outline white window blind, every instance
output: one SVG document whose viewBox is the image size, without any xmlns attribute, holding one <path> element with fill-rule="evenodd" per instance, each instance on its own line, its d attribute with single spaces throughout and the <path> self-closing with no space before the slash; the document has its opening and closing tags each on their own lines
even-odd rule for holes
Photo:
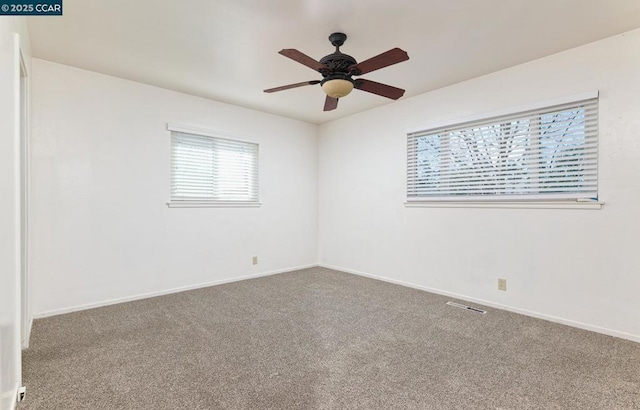
<svg viewBox="0 0 640 410">
<path fill-rule="evenodd" d="M 254 143 L 182 132 L 171 131 L 171 203 L 191 203 L 195 202 L 206 203 L 258 203 L 258 144 Z"/>
<path fill-rule="evenodd" d="M 598 129 L 598 97 L 566 104 L 407 134 L 408 163 L 407 192 L 408 201 L 467 200 L 546 200 L 597 199 Z"/>
</svg>

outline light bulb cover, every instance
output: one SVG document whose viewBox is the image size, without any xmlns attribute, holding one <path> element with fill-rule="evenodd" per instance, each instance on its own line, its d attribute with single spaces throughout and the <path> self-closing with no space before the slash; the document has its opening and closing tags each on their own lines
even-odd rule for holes
<svg viewBox="0 0 640 410">
<path fill-rule="evenodd" d="M 327 81 L 322 84 L 322 88 L 326 94 L 330 97 L 337 98 L 341 98 L 349 94 L 353 90 L 354 86 L 353 82 L 343 79 L 332 79 Z"/>
</svg>

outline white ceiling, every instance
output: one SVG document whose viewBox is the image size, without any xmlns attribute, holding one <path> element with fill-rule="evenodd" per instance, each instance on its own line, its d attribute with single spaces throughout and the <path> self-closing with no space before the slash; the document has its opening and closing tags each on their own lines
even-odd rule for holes
<svg viewBox="0 0 640 410">
<path fill-rule="evenodd" d="M 327 38 L 330 33 L 340 30 L 349 36 L 341 50 L 361 61 L 397 46 L 408 52 L 411 60 L 362 76 L 369 79 L 406 89 L 406 98 L 640 27 L 640 0 L 188 0 L 174 1 L 142 0 L 64 0 L 64 17 L 30 17 L 28 21 L 33 56 L 39 58 L 314 123 L 322 123 L 394 101 L 357 90 L 340 101 L 338 110 L 323 113 L 324 94 L 319 86 L 304 87 L 271 94 L 262 93 L 263 89 L 320 78 L 320 74 L 276 53 L 283 48 L 295 48 L 317 59 L 334 51 Z"/>
</svg>

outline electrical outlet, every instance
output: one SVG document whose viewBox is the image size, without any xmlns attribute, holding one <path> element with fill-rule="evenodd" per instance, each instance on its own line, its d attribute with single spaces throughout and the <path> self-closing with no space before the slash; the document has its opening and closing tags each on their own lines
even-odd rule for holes
<svg viewBox="0 0 640 410">
<path fill-rule="evenodd" d="M 507 290 L 507 286 L 506 279 L 499 278 L 498 281 L 498 290 L 505 291 Z"/>
<path fill-rule="evenodd" d="M 258 263 L 258 258 L 257 256 L 253 256 L 252 260 L 252 264 L 255 265 L 259 264 Z"/>
</svg>

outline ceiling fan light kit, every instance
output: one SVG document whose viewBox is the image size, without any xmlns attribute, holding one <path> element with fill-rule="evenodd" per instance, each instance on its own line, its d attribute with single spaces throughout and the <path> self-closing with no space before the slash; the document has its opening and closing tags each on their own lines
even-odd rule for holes
<svg viewBox="0 0 640 410">
<path fill-rule="evenodd" d="M 359 63 L 353 57 L 341 52 L 339 48 L 343 45 L 348 37 L 343 33 L 334 33 L 329 36 L 330 42 L 336 47 L 336 51 L 318 61 L 306 55 L 295 49 L 283 49 L 279 53 L 293 60 L 317 71 L 323 76 L 323 80 L 312 80 L 264 90 L 264 92 L 269 93 L 310 85 L 320 84 L 323 90 L 327 94 L 325 102 L 324 111 L 329 111 L 337 108 L 338 99 L 347 96 L 354 88 L 364 91 L 396 100 L 404 94 L 405 90 L 361 78 L 354 80 L 352 76 L 359 76 L 409 59 L 409 55 L 398 47 Z"/>
<path fill-rule="evenodd" d="M 353 90 L 354 86 L 354 82 L 344 79 L 331 79 L 322 81 L 321 86 L 327 96 L 334 98 L 341 98 L 346 96 Z"/>
</svg>

